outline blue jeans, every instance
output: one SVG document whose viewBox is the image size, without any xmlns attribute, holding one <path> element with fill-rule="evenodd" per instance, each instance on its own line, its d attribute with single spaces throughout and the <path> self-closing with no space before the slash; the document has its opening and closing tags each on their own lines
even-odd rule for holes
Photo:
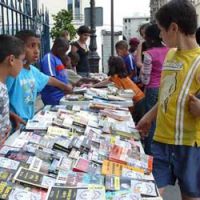
<svg viewBox="0 0 200 200">
<path fill-rule="evenodd" d="M 173 145 L 166 144 L 153 141 L 152 146 L 152 153 L 154 158 L 153 163 L 153 174 L 158 188 L 162 188 L 168 185 L 174 185 L 177 179 L 180 187 L 181 193 L 189 197 L 200 197 L 200 147 L 195 146 Z"/>
<path fill-rule="evenodd" d="M 158 100 L 158 96 L 159 88 L 146 88 L 145 93 L 145 112 L 147 112 L 156 104 Z M 152 154 L 151 151 L 151 146 L 154 134 L 154 133 L 156 126 L 156 121 L 154 121 L 154 123 L 153 121 L 147 137 L 144 140 L 144 150 L 146 154 L 150 155 Z"/>
</svg>

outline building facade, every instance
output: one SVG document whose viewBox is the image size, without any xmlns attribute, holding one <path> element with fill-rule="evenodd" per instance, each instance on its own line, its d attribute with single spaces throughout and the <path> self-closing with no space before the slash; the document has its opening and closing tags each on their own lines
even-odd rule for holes
<svg viewBox="0 0 200 200">
<path fill-rule="evenodd" d="M 159 8 L 161 7 L 169 1 L 170 0 L 150 0 L 150 18 L 151 22 L 154 22 L 155 20 L 155 15 Z"/>
<path fill-rule="evenodd" d="M 123 21 L 123 35 L 127 40 L 128 42 L 130 38 L 135 37 L 140 38 L 140 34 L 139 34 L 138 30 L 141 24 L 147 23 L 151 20 L 149 19 L 151 18 L 143 16 L 145 17 L 140 17 L 124 18 Z"/>
</svg>

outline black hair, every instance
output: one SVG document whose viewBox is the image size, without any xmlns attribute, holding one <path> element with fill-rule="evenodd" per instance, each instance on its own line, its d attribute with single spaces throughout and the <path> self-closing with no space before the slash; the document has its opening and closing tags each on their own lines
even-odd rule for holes
<svg viewBox="0 0 200 200">
<path fill-rule="evenodd" d="M 7 35 L 0 35 L 0 63 L 2 63 L 5 59 L 6 57 L 10 55 L 14 55 L 17 58 L 24 53 L 24 42 L 17 38 L 13 36 Z"/>
<path fill-rule="evenodd" d="M 18 32 L 17 32 L 15 36 L 20 39 L 26 43 L 29 38 L 32 37 L 40 38 L 40 36 L 33 31 L 29 30 L 22 30 Z"/>
<path fill-rule="evenodd" d="M 66 41 L 63 37 L 59 37 L 55 39 L 52 49 L 53 49 L 56 48 L 54 49 L 59 48 L 65 48 L 69 49 L 69 41 Z"/>
<path fill-rule="evenodd" d="M 200 45 L 200 26 L 196 31 L 196 40 L 199 45 Z"/>
<path fill-rule="evenodd" d="M 146 29 L 150 24 L 151 23 L 147 23 L 140 25 L 139 30 L 138 30 L 141 36 L 142 36 L 142 32 L 143 28 L 145 31 Z"/>
<path fill-rule="evenodd" d="M 160 29 L 159 29 L 157 24 L 153 24 L 151 25 L 150 25 L 146 28 L 145 33 L 145 39 L 147 47 L 148 48 L 157 47 L 161 47 L 163 46 L 162 41 L 162 39 L 160 37 Z"/>
<path fill-rule="evenodd" d="M 119 41 L 115 44 L 115 48 L 118 49 L 127 49 L 128 51 L 128 45 L 127 41 L 123 40 L 120 41 Z"/>
<path fill-rule="evenodd" d="M 78 36 L 79 35 L 83 34 L 88 33 L 90 34 L 91 32 L 90 28 L 88 26 L 82 25 L 84 26 L 80 26 L 77 31 Z"/>
<path fill-rule="evenodd" d="M 110 56 L 109 61 L 108 59 L 108 63 L 109 69 L 108 76 L 112 76 L 117 75 L 121 78 L 126 78 L 128 75 L 128 73 L 125 66 L 124 60 L 119 56 Z"/>
<path fill-rule="evenodd" d="M 80 57 L 78 53 L 74 52 L 71 52 L 67 55 L 72 59 L 70 60 L 74 61 L 78 63 L 80 61 Z"/>
<path fill-rule="evenodd" d="M 156 18 L 158 22 L 161 27 L 165 28 L 167 31 L 171 23 L 173 23 L 173 22 L 177 24 L 181 32 L 185 34 L 186 35 L 190 35 L 195 34 L 197 27 L 197 16 L 196 11 L 192 3 L 187 0 L 172 0 L 160 8 L 156 14 Z"/>
</svg>

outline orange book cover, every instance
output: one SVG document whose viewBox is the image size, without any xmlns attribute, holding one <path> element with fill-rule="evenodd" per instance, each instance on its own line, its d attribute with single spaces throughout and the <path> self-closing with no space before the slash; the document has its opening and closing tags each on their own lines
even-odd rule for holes
<svg viewBox="0 0 200 200">
<path fill-rule="evenodd" d="M 130 170 L 138 172 L 144 173 L 144 170 L 140 168 L 133 167 L 128 165 L 118 163 L 107 160 L 105 160 L 103 161 L 102 170 L 102 174 L 105 175 L 110 175 L 121 176 L 122 170 L 124 168 L 130 169 Z"/>
</svg>

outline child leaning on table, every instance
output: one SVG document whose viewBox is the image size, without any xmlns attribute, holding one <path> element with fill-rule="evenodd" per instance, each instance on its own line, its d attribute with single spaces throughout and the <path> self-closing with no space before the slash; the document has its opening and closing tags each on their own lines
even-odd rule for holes
<svg viewBox="0 0 200 200">
<path fill-rule="evenodd" d="M 23 68 L 17 77 L 13 78 L 14 77 L 8 77 L 6 82 L 10 101 L 10 109 L 16 114 L 26 121 L 33 118 L 35 111 L 35 105 L 37 94 L 42 91 L 47 84 L 56 87 L 65 92 L 72 90 L 68 86 L 60 81 L 53 77 L 48 76 L 39 71 L 33 64 L 38 61 L 40 53 L 40 37 L 33 32 L 28 30 L 24 30 L 17 33 L 15 36 L 24 41 L 25 47 L 25 60 L 24 64 L 22 63 Z"/>
<path fill-rule="evenodd" d="M 24 58 L 25 57 L 24 52 L 24 45 L 22 41 L 15 37 L 6 35 L 0 35 L 0 145 L 2 144 L 11 131 L 10 118 L 14 120 L 15 121 L 20 121 L 20 119 L 13 114 L 12 113 L 9 117 L 9 100 L 8 95 L 7 88 L 5 84 L 5 81 L 8 75 L 9 76 L 16 77 L 20 71 L 22 67 Z"/>
<path fill-rule="evenodd" d="M 144 94 L 136 84 L 130 79 L 123 59 L 119 56 L 111 56 L 108 61 L 109 71 L 108 76 L 110 77 L 109 78 L 103 81 L 92 86 L 93 87 L 101 87 L 106 85 L 112 82 L 116 85 L 115 86 L 121 89 L 130 89 L 133 91 L 134 95 L 133 97 L 134 107 L 130 109 L 132 112 L 133 118 L 136 124 L 141 119 L 144 114 Z"/>
</svg>

